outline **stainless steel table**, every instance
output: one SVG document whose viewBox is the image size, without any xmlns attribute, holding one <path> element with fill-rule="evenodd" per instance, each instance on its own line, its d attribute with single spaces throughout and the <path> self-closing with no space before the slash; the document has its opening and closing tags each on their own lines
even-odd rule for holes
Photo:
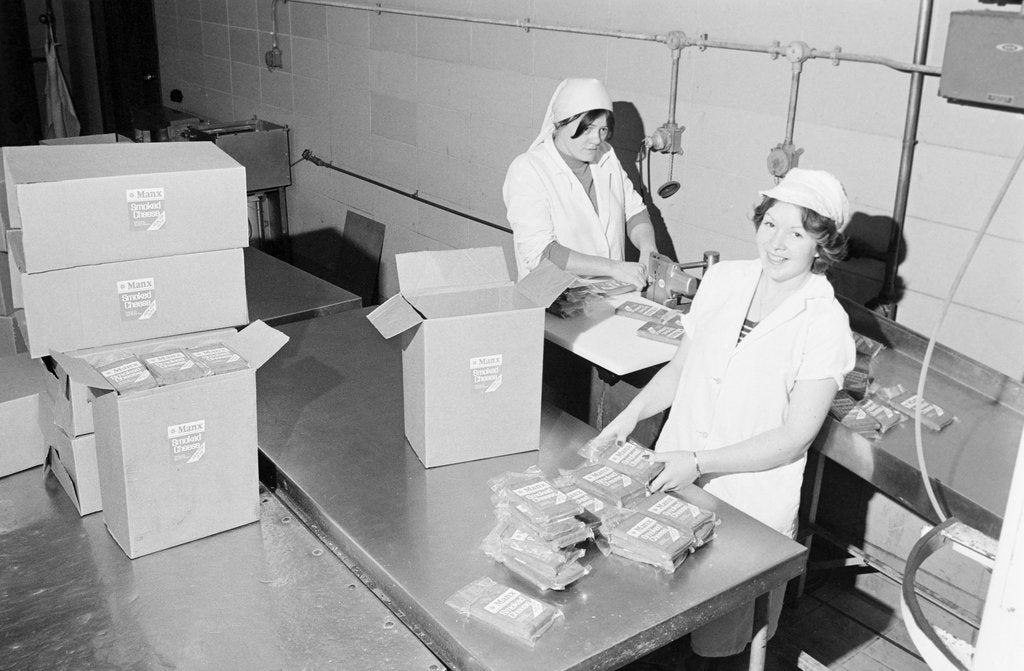
<svg viewBox="0 0 1024 671">
<path fill-rule="evenodd" d="M 247 299 L 250 320 L 260 319 L 273 326 L 361 307 L 363 303 L 358 296 L 255 248 L 247 247 L 244 251 Z"/>
<path fill-rule="evenodd" d="M 22 671 L 152 670 L 185 669 L 200 671 L 332 668 L 353 671 L 375 669 L 439 671 L 441 664 L 348 569 L 269 492 L 261 492 L 261 521 L 130 561 L 107 533 L 101 513 L 80 518 L 59 484 L 39 467 L 0 479 L 0 668 Z"/>
<path fill-rule="evenodd" d="M 398 342 L 384 341 L 365 319 L 365 309 L 284 325 L 292 340 L 257 373 L 261 451 L 276 471 L 278 491 L 303 509 L 311 525 L 326 537 L 401 619 L 446 663 L 454 668 L 501 670 L 614 669 L 688 632 L 740 604 L 752 602 L 803 571 L 806 549 L 696 488 L 688 488 L 684 495 L 722 518 L 717 539 L 697 552 L 674 574 L 589 550 L 586 558 L 594 572 L 565 591 L 537 595 L 563 609 L 565 617 L 531 649 L 463 618 L 443 603 L 447 597 L 471 581 L 484 575 L 536 594 L 477 549 L 494 522 L 486 480 L 505 471 L 520 471 L 537 462 L 549 473 L 578 459 L 573 452 L 596 430 L 545 404 L 539 451 L 424 470 L 403 436 L 401 361 Z"/>
</svg>

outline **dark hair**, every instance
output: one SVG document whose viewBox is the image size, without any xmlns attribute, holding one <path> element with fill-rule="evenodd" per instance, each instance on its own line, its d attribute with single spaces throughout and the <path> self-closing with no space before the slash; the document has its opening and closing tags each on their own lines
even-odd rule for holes
<svg viewBox="0 0 1024 671">
<path fill-rule="evenodd" d="M 816 243 L 818 256 L 812 261 L 811 272 L 818 274 L 823 274 L 833 265 L 846 257 L 847 238 L 839 231 L 835 221 L 807 207 L 798 206 L 802 211 L 802 226 L 812 236 Z M 762 201 L 755 209 L 752 219 L 755 226 L 755 230 L 759 228 L 767 211 L 778 201 L 769 197 L 763 197 Z"/>
<path fill-rule="evenodd" d="M 575 132 L 571 137 L 575 139 L 581 136 L 587 129 L 591 125 L 597 121 L 603 116 L 606 116 L 606 121 L 608 132 L 605 138 L 605 142 L 610 142 L 614 132 L 614 116 L 612 111 L 604 109 L 594 109 L 581 113 L 555 123 L 555 131 L 573 122 L 577 119 L 581 120 Z"/>
</svg>

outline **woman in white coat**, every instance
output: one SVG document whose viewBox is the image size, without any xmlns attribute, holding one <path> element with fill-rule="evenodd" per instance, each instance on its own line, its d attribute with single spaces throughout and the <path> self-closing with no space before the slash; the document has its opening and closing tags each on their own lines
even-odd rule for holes
<svg viewBox="0 0 1024 671">
<path fill-rule="evenodd" d="M 793 168 L 777 186 L 764 192 L 753 216 L 758 260 L 722 262 L 708 269 L 685 321 L 686 335 L 675 356 L 602 432 L 604 439 L 625 440 L 640 420 L 672 407 L 655 449 L 666 468 L 651 484 L 651 490 L 672 490 L 696 482 L 709 492 L 791 538 L 795 536 L 801 484 L 807 449 L 820 429 L 834 397 L 855 362 L 855 348 L 847 317 L 823 272 L 843 254 L 844 240 L 841 230 L 849 220 L 849 204 L 840 182 L 827 172 Z M 696 654 L 707 657 L 722 657 L 741 653 L 752 635 L 752 605 L 728 614 L 693 633 L 690 644 Z M 772 592 L 769 634 L 774 632 L 784 591 Z"/>
<path fill-rule="evenodd" d="M 566 79 L 559 84 L 550 100 L 540 133 L 528 151 L 518 156 L 509 167 L 503 187 L 503 196 L 513 234 L 519 277 L 526 276 L 545 257 L 567 272 L 582 276 L 609 276 L 642 288 L 646 283 L 646 264 L 649 254 L 656 250 L 654 229 L 642 198 L 634 189 L 608 142 L 614 130 L 612 102 L 603 84 L 595 79 Z M 640 264 L 623 260 L 626 234 L 640 252 Z"/>
</svg>

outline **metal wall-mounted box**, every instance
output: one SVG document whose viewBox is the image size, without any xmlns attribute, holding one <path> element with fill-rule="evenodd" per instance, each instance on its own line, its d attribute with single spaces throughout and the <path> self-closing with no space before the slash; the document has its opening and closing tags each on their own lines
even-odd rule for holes
<svg viewBox="0 0 1024 671">
<path fill-rule="evenodd" d="M 951 13 L 938 94 L 956 102 L 1017 109 L 1024 109 L 1024 16 L 1016 12 L 974 10 Z"/>
<path fill-rule="evenodd" d="M 289 143 L 289 128 L 262 120 L 254 119 L 220 124 L 207 123 L 191 126 L 187 135 L 188 139 L 212 141 L 225 152 L 246 168 L 246 189 L 248 193 L 289 186 L 291 182 Z"/>
</svg>

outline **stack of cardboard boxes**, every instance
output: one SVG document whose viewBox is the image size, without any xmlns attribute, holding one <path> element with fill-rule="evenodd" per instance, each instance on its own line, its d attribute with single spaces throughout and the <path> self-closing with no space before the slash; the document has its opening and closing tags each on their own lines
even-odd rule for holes
<svg viewBox="0 0 1024 671">
<path fill-rule="evenodd" d="M 53 420 L 45 424 L 46 462 L 83 515 L 102 508 L 109 531 L 128 556 L 135 557 L 257 520 L 258 484 L 256 461 L 255 369 L 283 344 L 286 337 L 258 322 L 237 333 L 234 327 L 248 324 L 242 249 L 249 241 L 244 168 L 212 143 L 166 143 L 138 144 L 100 140 L 101 144 L 3 148 L 8 218 L 6 235 L 12 283 L 12 298 L 28 352 L 44 375 L 47 396 L 53 402 Z M 244 369 L 121 394 L 93 367 L 108 359 L 198 344 L 228 344 L 249 363 Z"/>
</svg>

